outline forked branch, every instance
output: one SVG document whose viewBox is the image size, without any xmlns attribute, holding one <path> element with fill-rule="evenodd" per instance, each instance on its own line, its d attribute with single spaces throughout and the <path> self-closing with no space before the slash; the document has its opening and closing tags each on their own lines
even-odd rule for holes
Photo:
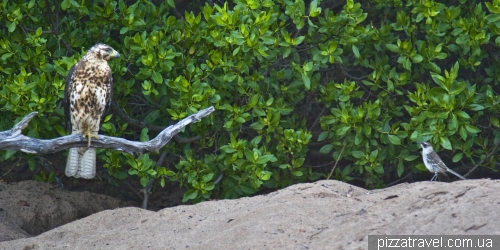
<svg viewBox="0 0 500 250">
<path fill-rule="evenodd" d="M 0 132 L 0 150 L 19 150 L 23 152 L 34 154 L 48 154 L 57 152 L 65 149 L 79 147 L 87 147 L 87 140 L 80 135 L 70 135 L 52 139 L 45 140 L 27 137 L 22 134 L 22 130 L 26 127 L 31 119 L 38 114 L 36 112 L 32 112 L 25 117 L 11 129 L 7 131 Z M 213 112 L 215 107 L 209 107 L 185 118 L 176 124 L 169 126 L 162 131 L 152 140 L 145 142 L 132 141 L 121 138 L 108 136 L 99 134 L 97 139 L 92 139 L 91 147 L 111 149 L 126 152 L 132 154 L 142 154 L 146 152 L 158 151 L 170 141 L 173 137 L 181 131 L 181 129 L 192 123 L 196 123 Z"/>
</svg>

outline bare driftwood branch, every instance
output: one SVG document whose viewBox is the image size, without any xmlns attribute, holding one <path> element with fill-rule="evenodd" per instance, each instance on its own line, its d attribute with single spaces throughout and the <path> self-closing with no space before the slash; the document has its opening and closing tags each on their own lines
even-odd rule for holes
<svg viewBox="0 0 500 250">
<path fill-rule="evenodd" d="M 22 152 L 34 154 L 45 154 L 54 153 L 65 149 L 79 147 L 87 147 L 87 139 L 82 137 L 82 135 L 70 135 L 47 140 L 32 138 L 22 135 L 22 130 L 27 126 L 29 122 L 38 112 L 32 112 L 25 117 L 11 129 L 7 131 L 0 132 L 0 150 L 21 150 Z M 132 141 L 121 138 L 107 136 L 99 134 L 97 139 L 92 139 L 91 147 L 111 149 L 126 152 L 132 154 L 142 154 L 146 152 L 158 151 L 164 146 L 177 134 L 186 126 L 199 121 L 210 114 L 215 110 L 214 107 L 209 107 L 197 113 L 185 118 L 176 124 L 169 126 L 162 131 L 153 139 L 147 142 L 142 142 Z"/>
</svg>

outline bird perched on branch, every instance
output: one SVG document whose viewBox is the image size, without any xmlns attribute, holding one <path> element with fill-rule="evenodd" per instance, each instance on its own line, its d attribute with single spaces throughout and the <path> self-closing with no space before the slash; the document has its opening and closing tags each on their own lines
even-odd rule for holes
<svg viewBox="0 0 500 250">
<path fill-rule="evenodd" d="M 88 147 L 78 148 L 71 148 L 68 155 L 66 168 L 65 172 L 67 176 L 73 176 L 77 178 L 81 178 L 90 179 L 94 177 L 96 172 L 96 152 L 95 148 L 90 148 L 91 142 L 91 138 L 98 138 L 98 132 L 103 122 L 105 114 L 110 105 L 112 98 L 112 83 L 113 81 L 111 69 L 108 64 L 108 60 L 112 58 L 119 58 L 120 54 L 111 47 L 105 44 L 96 44 L 88 50 L 81 60 L 71 67 L 66 80 L 64 104 L 64 109 L 66 121 L 66 125 L 71 134 L 81 134 L 88 139 Z"/>
<path fill-rule="evenodd" d="M 422 152 L 424 164 L 428 170 L 434 174 L 430 181 L 434 181 L 436 180 L 439 173 L 444 173 L 449 172 L 462 179 L 465 180 L 466 178 L 452 170 L 448 168 L 445 164 L 433 149 L 432 145 L 428 142 L 421 142 L 420 144 L 422 148 Z"/>
</svg>

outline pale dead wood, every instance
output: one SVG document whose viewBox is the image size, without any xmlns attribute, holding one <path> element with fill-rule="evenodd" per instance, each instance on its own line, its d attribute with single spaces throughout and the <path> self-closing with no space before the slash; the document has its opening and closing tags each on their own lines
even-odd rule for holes
<svg viewBox="0 0 500 250">
<path fill-rule="evenodd" d="M 32 112 L 25 117 L 11 129 L 7 131 L 0 132 L 0 150 L 19 150 L 26 153 L 35 154 L 48 154 L 57 152 L 65 149 L 79 147 L 87 147 L 87 140 L 80 135 L 70 135 L 47 140 L 32 138 L 23 135 L 22 131 L 28 124 L 31 119 L 37 115 L 37 112 Z M 146 152 L 150 152 L 157 151 L 164 146 L 177 134 L 185 127 L 191 123 L 195 123 L 199 121 L 210 114 L 215 110 L 214 107 L 209 107 L 185 118 L 176 124 L 167 127 L 162 131 L 152 140 L 145 142 L 132 141 L 121 138 L 108 136 L 99 134 L 97 139 L 92 139 L 91 147 L 98 148 L 103 148 L 126 152 L 132 154 L 142 154 Z"/>
</svg>

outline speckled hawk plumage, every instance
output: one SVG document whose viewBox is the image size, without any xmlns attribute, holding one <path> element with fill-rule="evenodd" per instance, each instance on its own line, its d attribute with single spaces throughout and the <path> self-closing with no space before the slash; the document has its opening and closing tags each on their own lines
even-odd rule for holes
<svg viewBox="0 0 500 250">
<path fill-rule="evenodd" d="M 65 172 L 67 176 L 90 179 L 94 177 L 96 172 L 96 153 L 95 148 L 90 148 L 91 138 L 96 138 L 106 112 L 110 105 L 112 98 L 112 73 L 108 63 L 108 59 L 121 56 L 111 47 L 104 44 L 96 44 L 88 50 L 81 60 L 71 67 L 66 80 L 64 107 L 66 121 L 66 125 L 71 134 L 81 134 L 88 139 L 88 147 L 84 148 L 71 148 L 69 151 L 66 168 Z"/>
</svg>

